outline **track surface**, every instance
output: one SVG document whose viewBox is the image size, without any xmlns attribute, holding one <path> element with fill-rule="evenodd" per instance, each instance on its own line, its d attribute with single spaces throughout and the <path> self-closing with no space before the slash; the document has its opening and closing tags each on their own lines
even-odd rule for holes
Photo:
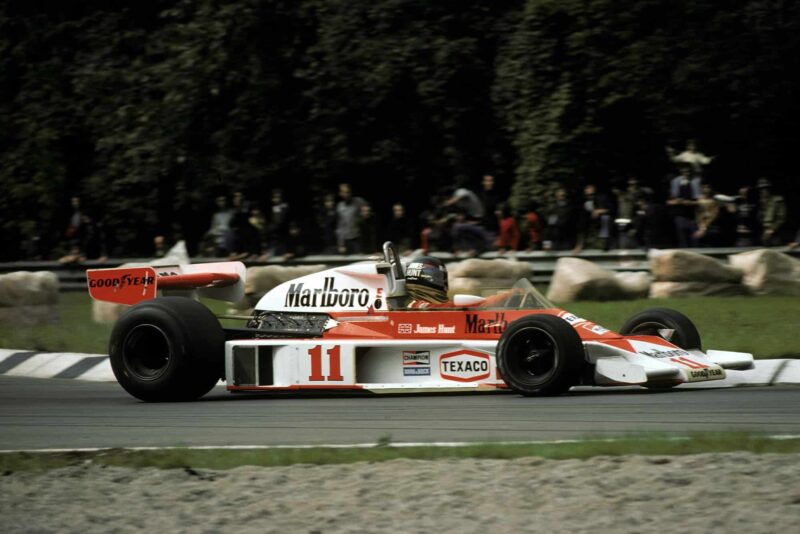
<svg viewBox="0 0 800 534">
<path fill-rule="evenodd" d="M 127 395 L 117 384 L 51 379 L 35 379 L 0 376 L 0 449 L 82 448 L 86 447 L 329 444 L 371 443 L 387 437 L 396 442 L 503 441 L 555 440 L 593 436 L 616 436 L 645 431 L 672 433 L 739 430 L 781 434 L 800 434 L 800 387 L 780 387 L 652 392 L 640 389 L 614 390 L 594 389 L 575 392 L 556 398 L 525 398 L 512 394 L 400 396 L 292 397 L 231 395 L 219 387 L 196 403 L 144 404 Z"/>
</svg>

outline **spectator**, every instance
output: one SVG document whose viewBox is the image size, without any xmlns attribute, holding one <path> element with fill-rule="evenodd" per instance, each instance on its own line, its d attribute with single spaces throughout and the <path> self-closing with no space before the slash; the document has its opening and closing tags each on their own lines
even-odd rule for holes
<svg viewBox="0 0 800 534">
<path fill-rule="evenodd" d="M 583 203 L 578 213 L 578 237 L 573 253 L 579 253 L 585 248 L 590 248 L 608 250 L 609 244 L 611 216 L 611 209 L 605 196 L 597 194 L 596 186 L 588 183 L 584 188 L 584 194 Z"/>
<path fill-rule="evenodd" d="M 234 212 L 227 207 L 227 199 L 223 196 L 219 196 L 215 199 L 217 210 L 212 216 L 209 230 L 206 233 L 203 240 L 203 253 L 214 256 L 225 256 L 229 254 L 231 250 L 231 232 L 230 223 Z"/>
<path fill-rule="evenodd" d="M 617 212 L 615 222 L 617 230 L 618 247 L 622 249 L 628 249 L 637 247 L 636 237 L 638 230 L 635 225 L 637 219 L 636 215 L 638 208 L 638 202 L 640 193 L 638 182 L 635 178 L 628 178 L 626 189 L 622 191 L 618 190 L 614 191 L 616 198 Z"/>
<path fill-rule="evenodd" d="M 487 174 L 482 177 L 482 188 L 480 194 L 480 200 L 483 206 L 484 214 L 482 224 L 485 229 L 493 234 L 498 233 L 498 220 L 496 215 L 499 199 L 495 189 L 495 180 L 493 176 Z"/>
<path fill-rule="evenodd" d="M 361 253 L 370 254 L 379 252 L 381 248 L 378 243 L 378 224 L 370 203 L 364 202 L 360 207 L 358 222 L 358 229 Z"/>
<path fill-rule="evenodd" d="M 563 250 L 572 249 L 575 245 L 576 236 L 575 213 L 574 206 L 568 198 L 566 189 L 560 187 L 555 192 L 555 201 L 552 206 L 547 219 L 546 238 L 544 249 Z"/>
<path fill-rule="evenodd" d="M 798 229 L 798 230 L 792 242 L 791 242 L 787 244 L 787 248 L 791 250 L 800 247 L 800 229 Z"/>
<path fill-rule="evenodd" d="M 392 205 L 392 215 L 387 226 L 387 238 L 394 243 L 401 254 L 410 251 L 412 248 L 411 236 L 413 232 L 412 226 L 406 214 L 404 204 L 397 202 Z"/>
<path fill-rule="evenodd" d="M 499 230 L 496 241 L 496 245 L 498 253 L 502 254 L 507 250 L 516 251 L 519 247 L 520 234 L 517 222 L 512 213 L 510 206 L 506 203 L 498 204 L 496 212 L 496 216 L 498 220 L 498 226 Z"/>
<path fill-rule="evenodd" d="M 467 220 L 473 222 L 478 222 L 482 221 L 485 212 L 482 204 L 478 196 L 471 190 L 464 188 L 457 188 L 450 197 L 445 202 L 445 206 L 454 211 L 463 213 Z"/>
<path fill-rule="evenodd" d="M 73 263 L 85 260 L 81 247 L 83 224 L 84 216 L 81 210 L 81 199 L 77 196 L 73 196 L 69 199 L 72 210 L 64 235 L 66 242 L 67 254 L 58 259 L 60 263 Z"/>
<path fill-rule="evenodd" d="M 458 210 L 455 215 L 455 219 L 452 224 L 453 251 L 470 256 L 478 255 L 490 249 L 493 240 L 491 235 L 477 222 L 469 218 L 464 210 Z"/>
<path fill-rule="evenodd" d="M 341 183 L 339 186 L 339 194 L 340 200 L 336 206 L 337 216 L 336 234 L 337 236 L 337 248 L 340 254 L 357 254 L 361 253 L 359 229 L 358 223 L 361 210 L 361 206 L 366 203 L 362 198 L 353 196 L 350 183 Z"/>
<path fill-rule="evenodd" d="M 322 252 L 325 254 L 335 254 L 337 251 L 337 217 L 336 200 L 333 194 L 329 193 L 324 195 L 322 204 L 322 208 L 318 213 L 318 220 L 320 229 L 322 233 Z"/>
<path fill-rule="evenodd" d="M 678 246 L 682 248 L 689 247 L 693 242 L 692 237 L 697 229 L 695 217 L 695 210 L 700 194 L 700 181 L 698 177 L 691 177 L 691 166 L 685 165 L 681 168 L 681 174 L 670 181 L 670 196 L 667 202 L 672 215 Z"/>
<path fill-rule="evenodd" d="M 707 156 L 696 149 L 696 142 L 691 139 L 687 141 L 686 149 L 682 152 L 676 155 L 674 148 L 666 147 L 667 153 L 671 161 L 681 166 L 688 165 L 693 173 L 698 176 L 702 176 L 703 167 L 711 163 L 713 157 Z"/>
<path fill-rule="evenodd" d="M 289 217 L 290 209 L 288 202 L 285 201 L 282 189 L 276 188 L 271 191 L 271 201 L 269 223 L 269 236 L 268 253 L 274 255 L 283 255 L 286 249 L 286 240 L 288 236 Z"/>
<path fill-rule="evenodd" d="M 298 257 L 306 256 L 306 245 L 307 239 L 305 238 L 303 230 L 300 224 L 296 221 L 292 220 L 287 225 L 286 237 L 282 247 L 282 256 L 284 260 L 289 260 Z"/>
<path fill-rule="evenodd" d="M 541 233 L 542 227 L 541 220 L 538 213 L 538 206 L 535 201 L 529 201 L 527 211 L 525 215 L 525 232 L 527 236 L 527 250 L 529 251 L 541 249 Z"/>
<path fill-rule="evenodd" d="M 720 206 L 717 200 L 713 196 L 713 192 L 709 184 L 703 184 L 701 187 L 701 195 L 697 202 L 696 213 L 696 221 L 697 229 L 693 234 L 694 245 L 706 247 L 719 245 L 719 241 L 721 230 L 719 223 L 720 211 Z"/>
<path fill-rule="evenodd" d="M 268 224 L 263 212 L 259 207 L 253 206 L 250 211 L 248 221 L 254 231 L 254 235 L 257 240 L 257 247 L 260 252 L 258 259 L 265 260 L 269 257 L 267 252 L 269 241 L 268 228 Z"/>
<path fill-rule="evenodd" d="M 728 205 L 728 210 L 733 213 L 735 228 L 735 238 L 734 245 L 738 247 L 750 247 L 756 245 L 758 219 L 757 218 L 757 207 L 752 197 L 752 190 L 749 186 L 744 186 L 739 189 L 739 195 L 734 198 L 734 202 Z"/>
<path fill-rule="evenodd" d="M 673 226 L 673 222 L 670 217 L 665 206 L 653 200 L 653 191 L 648 188 L 641 188 L 637 203 L 637 210 L 634 223 L 636 230 L 636 241 L 645 248 L 665 248 L 671 246 L 670 230 Z"/>
<path fill-rule="evenodd" d="M 758 220 L 760 224 L 762 234 L 761 239 L 762 245 L 767 246 L 775 246 L 781 244 L 780 233 L 786 220 L 786 208 L 783 196 L 772 194 L 771 182 L 767 178 L 761 177 L 757 183 L 757 188 L 759 192 L 758 211 Z"/>
<path fill-rule="evenodd" d="M 164 235 L 160 234 L 153 237 L 153 249 L 154 247 L 153 256 L 155 258 L 162 258 L 167 254 L 168 250 L 166 239 Z"/>
<path fill-rule="evenodd" d="M 247 206 L 243 193 L 240 191 L 236 191 L 233 196 L 233 215 L 231 220 L 232 250 L 230 260 L 239 260 L 251 257 L 257 257 L 261 254 L 258 232 L 250 223 L 250 211 Z"/>
</svg>

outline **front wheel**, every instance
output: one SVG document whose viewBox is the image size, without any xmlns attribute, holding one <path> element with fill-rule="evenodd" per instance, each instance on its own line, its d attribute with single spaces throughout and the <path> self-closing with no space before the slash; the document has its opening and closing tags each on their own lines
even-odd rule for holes
<svg viewBox="0 0 800 534">
<path fill-rule="evenodd" d="M 701 340 L 698 330 L 690 319 L 678 311 L 668 308 L 653 308 L 636 314 L 627 320 L 618 333 L 625 335 L 649 335 L 661 337 L 682 349 L 701 349 Z M 663 331 L 673 330 L 671 336 L 665 336 Z"/>
<path fill-rule="evenodd" d="M 519 319 L 510 324 L 499 340 L 497 351 L 497 362 L 502 378 L 511 389 L 526 396 L 545 396 L 562 394 L 577 383 L 585 364 L 584 350 L 580 337 L 571 325 L 559 317 L 548 315 L 530 315 Z"/>
<path fill-rule="evenodd" d="M 219 322 L 212 312 L 198 302 L 185 297 L 161 297 L 137 304 L 124 313 L 115 325 L 110 338 L 109 352 L 112 369 L 120 385 L 134 397 L 150 402 L 195 400 L 211 390 L 223 374 L 225 335 Z"/>
</svg>

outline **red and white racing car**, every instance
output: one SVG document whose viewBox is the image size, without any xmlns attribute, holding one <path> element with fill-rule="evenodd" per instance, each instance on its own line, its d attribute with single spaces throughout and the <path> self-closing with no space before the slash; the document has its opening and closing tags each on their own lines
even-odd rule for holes
<svg viewBox="0 0 800 534">
<path fill-rule="evenodd" d="M 418 392 L 511 389 L 524 395 L 557 395 L 576 385 L 638 385 L 663 389 L 683 383 L 723 379 L 727 369 L 751 369 L 754 357 L 746 353 L 711 350 L 702 353 L 700 336 L 689 318 L 671 309 L 652 309 L 633 315 L 617 333 L 554 306 L 526 280 L 489 296 L 455 295 L 452 308 L 408 309 L 403 268 L 390 242 L 385 244 L 383 261 L 357 263 L 298 278 L 275 287 L 258 302 L 252 316 L 233 317 L 244 321 L 242 328 L 223 328 L 215 315 L 195 298 L 201 296 L 236 301 L 244 295 L 245 268 L 240 262 L 93 270 L 87 272 L 89 291 L 94 299 L 134 305 L 121 316 L 112 332 L 109 347 L 112 368 L 121 386 L 134 396 L 145 401 L 192 400 L 203 396 L 223 377 L 229 391 L 316 390 L 366 390 L 374 392 Z"/>
</svg>

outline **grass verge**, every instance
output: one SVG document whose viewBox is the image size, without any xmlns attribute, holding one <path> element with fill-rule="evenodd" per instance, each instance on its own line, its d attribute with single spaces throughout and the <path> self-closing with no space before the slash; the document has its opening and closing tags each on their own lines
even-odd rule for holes
<svg viewBox="0 0 800 534">
<path fill-rule="evenodd" d="M 800 438 L 778 439 L 766 436 L 746 433 L 715 433 L 694 435 L 684 438 L 657 436 L 632 437 L 612 440 L 600 439 L 561 443 L 502 444 L 480 444 L 455 447 L 393 447 L 388 437 L 374 447 L 360 448 L 288 448 L 249 450 L 211 449 L 169 449 L 147 450 L 111 449 L 94 452 L 15 452 L 0 454 L 0 473 L 5 474 L 16 471 L 46 470 L 70 466 L 91 464 L 137 468 L 153 467 L 162 469 L 203 468 L 222 470 L 243 466 L 273 467 L 300 464 L 322 465 L 388 461 L 401 458 L 423 460 L 478 458 L 483 459 L 510 459 L 526 457 L 537 457 L 547 459 L 584 459 L 596 456 L 647 455 L 678 455 L 743 451 L 758 453 L 800 453 Z"/>
</svg>

